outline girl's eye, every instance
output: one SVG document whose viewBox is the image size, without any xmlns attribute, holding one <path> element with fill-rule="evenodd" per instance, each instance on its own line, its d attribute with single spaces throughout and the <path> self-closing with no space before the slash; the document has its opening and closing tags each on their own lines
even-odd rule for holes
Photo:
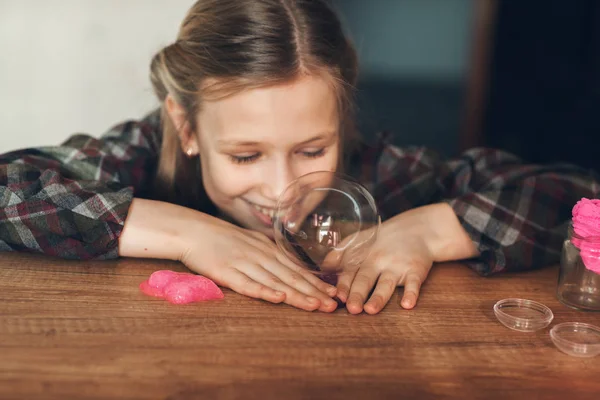
<svg viewBox="0 0 600 400">
<path fill-rule="evenodd" d="M 241 164 L 250 163 L 256 160 L 260 157 L 260 153 L 256 153 L 251 155 L 245 156 L 235 156 L 231 155 L 230 157 L 233 162 L 237 164 Z"/>
<path fill-rule="evenodd" d="M 251 155 L 243 156 L 238 156 L 230 155 L 230 159 L 237 164 L 245 164 L 253 162 L 259 159 L 262 153 L 256 153 Z M 320 149 L 315 151 L 304 151 L 300 153 L 307 158 L 316 158 L 322 156 L 325 152 L 325 148 Z"/>
<path fill-rule="evenodd" d="M 302 152 L 303 155 L 309 158 L 316 158 L 321 156 L 325 153 L 325 149 L 323 148 L 320 149 L 312 152 Z"/>
</svg>

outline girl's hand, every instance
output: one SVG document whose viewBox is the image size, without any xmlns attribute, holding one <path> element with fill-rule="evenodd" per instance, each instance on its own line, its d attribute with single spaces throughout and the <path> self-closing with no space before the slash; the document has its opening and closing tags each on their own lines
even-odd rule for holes
<svg viewBox="0 0 600 400">
<path fill-rule="evenodd" d="M 416 305 L 422 283 L 425 281 L 434 262 L 465 259 L 477 256 L 477 251 L 472 241 L 462 227 L 450 206 L 444 203 L 440 203 L 411 210 L 388 220 L 381 225 L 378 237 L 367 259 L 357 268 L 345 270 L 340 274 L 338 281 L 338 298 L 345 303 L 349 313 L 356 314 L 365 311 L 370 314 L 376 314 L 387 304 L 397 286 L 404 286 L 404 292 L 401 302 L 402 308 L 411 309 Z M 374 292 L 369 296 L 374 286 Z"/>
<path fill-rule="evenodd" d="M 190 269 L 213 280 L 218 284 L 250 297 L 263 299 L 273 303 L 284 302 L 295 307 L 309 311 L 318 310 L 328 312 L 334 311 L 338 305 L 332 298 L 337 292 L 336 288 L 324 282 L 284 257 L 273 242 L 264 234 L 240 228 L 225 221 L 209 216 L 202 216 L 197 228 L 191 231 L 195 235 L 187 240 L 188 245 L 181 258 L 182 262 Z"/>
</svg>

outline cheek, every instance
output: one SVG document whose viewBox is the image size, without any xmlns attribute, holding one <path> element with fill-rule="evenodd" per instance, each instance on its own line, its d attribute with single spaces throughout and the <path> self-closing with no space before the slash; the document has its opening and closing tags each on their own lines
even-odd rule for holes
<svg viewBox="0 0 600 400">
<path fill-rule="evenodd" d="M 209 159 L 202 163 L 202 173 L 205 190 L 210 198 L 218 205 L 222 202 L 242 195 L 248 191 L 253 184 L 246 174 L 240 173 L 239 168 L 231 163 L 216 159 Z"/>
</svg>

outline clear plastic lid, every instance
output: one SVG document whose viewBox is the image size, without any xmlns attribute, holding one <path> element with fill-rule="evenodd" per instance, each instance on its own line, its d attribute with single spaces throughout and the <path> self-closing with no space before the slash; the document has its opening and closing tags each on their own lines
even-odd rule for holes
<svg viewBox="0 0 600 400">
<path fill-rule="evenodd" d="M 592 357 L 600 354 L 600 327 L 584 323 L 574 322 L 568 322 L 555 325 L 550 331 L 550 335 L 553 342 L 558 349 L 569 355 L 579 357 Z"/>
<path fill-rule="evenodd" d="M 552 321 L 554 316 L 551 310 L 546 306 L 540 303 L 531 300 L 514 298 L 509 298 L 497 302 L 494 306 L 494 312 L 497 318 L 502 324 L 511 329 L 523 332 L 532 332 L 547 327 Z"/>
</svg>

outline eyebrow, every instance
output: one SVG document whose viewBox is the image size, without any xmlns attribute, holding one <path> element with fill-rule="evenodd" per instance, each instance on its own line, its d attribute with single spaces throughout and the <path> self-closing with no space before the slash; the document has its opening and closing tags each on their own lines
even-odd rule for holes
<svg viewBox="0 0 600 400">
<path fill-rule="evenodd" d="M 218 139 L 217 142 L 220 146 L 237 146 L 244 147 L 255 146 L 260 144 L 260 142 L 253 141 L 235 140 L 228 140 Z M 329 136 L 334 136 L 337 134 L 334 132 L 319 134 L 298 144 L 299 145 L 303 145 L 320 140 L 327 138 Z"/>
</svg>

